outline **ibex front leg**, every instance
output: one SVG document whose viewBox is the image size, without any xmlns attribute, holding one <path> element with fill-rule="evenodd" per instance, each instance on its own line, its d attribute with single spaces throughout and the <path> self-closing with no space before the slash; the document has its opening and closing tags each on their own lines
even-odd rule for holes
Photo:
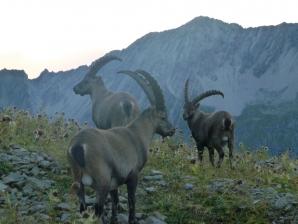
<svg viewBox="0 0 298 224">
<path fill-rule="evenodd" d="M 233 139 L 229 139 L 228 143 L 229 153 L 229 160 L 231 169 L 232 169 L 236 168 L 234 167 L 233 158 Z"/>
<path fill-rule="evenodd" d="M 111 224 L 116 224 L 117 222 L 118 205 L 119 202 L 118 189 L 115 189 L 110 192 L 112 203 L 112 209 Z"/>
<path fill-rule="evenodd" d="M 81 213 L 86 210 L 86 208 L 85 195 L 84 185 L 81 183 L 80 182 L 80 186 L 77 192 L 77 195 L 79 199 L 80 203 L 80 213 Z"/>
<path fill-rule="evenodd" d="M 195 144 L 197 145 L 198 155 L 198 159 L 200 163 L 201 164 L 202 164 L 203 158 L 204 145 L 198 142 Z"/>
<path fill-rule="evenodd" d="M 214 167 L 214 148 L 212 147 L 208 147 L 209 155 L 209 160 L 213 167 Z"/>
<path fill-rule="evenodd" d="M 137 223 L 135 217 L 135 196 L 137 185 L 138 178 L 136 174 L 132 175 L 134 176 L 131 176 L 127 183 L 128 198 L 129 212 L 129 224 L 135 224 Z"/>
</svg>

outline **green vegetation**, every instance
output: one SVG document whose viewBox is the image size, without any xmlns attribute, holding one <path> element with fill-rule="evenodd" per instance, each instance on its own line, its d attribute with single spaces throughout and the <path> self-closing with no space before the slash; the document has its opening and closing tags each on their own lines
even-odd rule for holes
<svg viewBox="0 0 298 224">
<path fill-rule="evenodd" d="M 7 116 L 13 120 L 10 122 L 0 122 L 0 149 L 8 149 L 13 144 L 18 145 L 29 150 L 42 151 L 49 154 L 55 158 L 61 163 L 65 163 L 65 152 L 71 138 L 81 128 L 77 122 L 71 119 L 66 121 L 63 115 L 58 113 L 51 119 L 45 114 L 43 113 L 33 116 L 26 111 L 20 111 L 14 108 L 8 108 L 1 113 L 0 117 Z"/>
<path fill-rule="evenodd" d="M 217 223 L 270 223 L 282 216 L 286 216 L 284 210 L 275 210 L 270 203 L 271 198 L 265 201 L 264 197 L 254 198 L 252 192 L 274 188 L 278 194 L 287 193 L 298 197 L 298 161 L 293 159 L 286 153 L 272 158 L 266 147 L 251 152 L 247 150 L 245 146 L 241 145 L 236 149 L 235 162 L 235 169 L 231 170 L 227 158 L 224 162 L 221 169 L 212 168 L 208 161 L 207 150 L 204 154 L 204 163 L 200 165 L 191 163 L 191 158 L 197 157 L 195 147 L 186 145 L 178 136 L 174 139 L 168 139 L 163 142 L 155 139 L 150 149 L 149 160 L 141 174 L 137 195 L 137 211 L 147 214 L 158 211 L 167 217 L 166 222 L 172 224 Z M 80 128 L 75 121 L 65 119 L 61 114 L 50 120 L 46 115 L 32 116 L 26 112 L 13 109 L 8 109 L 0 113 L 0 120 L 5 114 L 13 120 L 9 122 L 0 121 L 0 152 L 10 149 L 10 145 L 16 144 L 29 150 L 46 152 L 56 159 L 64 171 L 64 175 L 50 174 L 56 183 L 47 194 L 50 211 L 48 215 L 50 216 L 49 223 L 60 223 L 54 218 L 57 214 L 55 207 L 69 191 L 71 181 L 65 156 L 65 152 L 71 138 Z M 29 217 L 22 217 L 18 212 L 17 205 L 10 203 L 7 196 L 7 203 L 1 205 L 7 212 L 0 215 L 0 223 L 23 223 L 19 220 L 25 219 L 29 224 L 33 220 Z M 143 177 L 150 174 L 153 170 L 158 170 L 162 172 L 166 185 L 164 186 L 143 181 Z M 91 219 L 79 218 L 75 211 L 78 206 L 76 198 L 69 196 L 69 201 L 72 213 L 71 217 L 72 223 L 91 223 Z M 9 173 L 13 169 L 8 162 L 0 165 L 0 175 Z M 149 185 L 155 187 L 156 191 L 152 193 L 145 193 L 144 188 Z M 193 189 L 186 189 L 185 184 L 191 184 Z M 121 194 L 125 195 L 125 188 L 121 187 Z"/>
<path fill-rule="evenodd" d="M 297 146 L 298 131 L 297 133 L 298 117 L 298 99 L 292 101 L 283 103 L 278 105 L 263 105 L 265 104 L 253 105 L 247 106 L 239 117 L 236 118 L 237 126 L 236 131 L 236 135 L 239 141 L 246 143 L 249 143 L 249 145 L 254 147 L 262 145 L 269 146 L 271 150 L 274 150 L 273 155 L 278 153 L 290 149 L 297 149 L 298 145 Z M 297 150 L 295 155 L 298 155 Z"/>
</svg>

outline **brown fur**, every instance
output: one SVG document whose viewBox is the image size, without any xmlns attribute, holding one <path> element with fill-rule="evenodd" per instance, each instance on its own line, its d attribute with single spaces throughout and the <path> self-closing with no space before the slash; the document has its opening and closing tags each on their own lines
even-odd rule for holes
<svg viewBox="0 0 298 224">
<path fill-rule="evenodd" d="M 95 207 L 96 214 L 101 218 L 104 208 L 104 202 L 109 192 L 112 199 L 112 218 L 111 222 L 115 223 L 117 215 L 118 195 L 118 186 L 127 184 L 129 211 L 129 224 L 136 223 L 135 216 L 135 193 L 137 185 L 139 172 L 141 171 L 147 161 L 149 145 L 154 134 L 155 133 L 165 136 L 170 136 L 174 134 L 175 130 L 172 125 L 168 120 L 166 111 L 156 109 L 159 108 L 165 108 L 164 105 L 158 106 L 153 104 L 152 107 L 146 110 L 142 113 L 133 121 L 124 127 L 115 127 L 107 130 L 95 129 L 90 128 L 82 130 L 72 139 L 67 155 L 73 174 L 76 192 L 80 200 L 81 204 L 80 210 L 83 211 L 86 207 L 84 196 L 84 176 L 88 175 L 88 181 L 92 179 L 91 187 L 97 192 L 97 203 Z M 155 93 L 155 98 L 162 97 L 162 92 Z M 83 168 L 78 164 L 86 164 Z M 83 158 L 79 158 L 79 155 L 83 155 Z M 78 153 L 73 151 L 78 149 Z M 79 182 L 79 189 L 77 189 L 78 184 Z"/>
<path fill-rule="evenodd" d="M 104 65 L 113 60 L 120 60 L 119 58 L 112 56 L 106 56 L 101 58 L 96 61 L 91 65 L 89 70 L 82 81 L 76 85 L 73 89 L 76 94 L 85 95 L 90 95 L 92 103 L 92 119 L 95 124 L 97 128 L 103 129 L 107 129 L 118 126 L 123 126 L 127 124 L 138 116 L 140 112 L 138 105 L 135 99 L 130 95 L 128 93 L 122 92 L 115 93 L 107 90 L 101 77 L 95 75 Z"/>
<path fill-rule="evenodd" d="M 219 155 L 219 160 L 216 167 L 220 167 L 223 161 L 224 155 L 224 147 L 227 145 L 229 149 L 229 154 L 230 164 L 232 165 L 233 152 L 234 136 L 234 122 L 231 115 L 225 111 L 220 111 L 212 113 L 206 113 L 199 110 L 199 101 L 189 101 L 187 92 L 188 86 L 188 80 L 185 85 L 185 100 L 183 117 L 187 122 L 192 135 L 196 142 L 198 153 L 198 158 L 201 163 L 203 158 L 203 153 L 204 147 L 207 147 L 209 152 L 209 160 L 214 167 L 214 147 Z M 201 96 L 204 94 L 203 98 L 213 95 L 223 95 L 220 91 L 212 90 L 199 95 Z"/>
</svg>

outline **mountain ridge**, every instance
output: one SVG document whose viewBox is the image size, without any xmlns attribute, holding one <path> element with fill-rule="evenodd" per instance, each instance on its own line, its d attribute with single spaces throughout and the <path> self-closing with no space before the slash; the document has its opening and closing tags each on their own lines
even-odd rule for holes
<svg viewBox="0 0 298 224">
<path fill-rule="evenodd" d="M 242 112 L 248 107 L 261 104 L 275 108 L 285 102 L 294 103 L 297 95 L 298 72 L 298 24 L 291 24 L 283 23 L 276 26 L 265 26 L 254 28 L 244 28 L 239 25 L 227 23 L 206 17 L 197 17 L 189 22 L 177 28 L 159 32 L 153 32 L 145 35 L 135 41 L 126 48 L 121 50 L 114 50 L 108 53 L 121 57 L 123 62 L 112 62 L 104 67 L 98 74 L 103 74 L 104 81 L 109 89 L 116 91 L 127 91 L 136 97 L 143 108 L 149 103 L 140 88 L 129 78 L 120 75 L 116 72 L 123 69 L 144 69 L 151 73 L 158 81 L 163 89 L 170 117 L 176 125 L 186 131 L 185 123 L 181 118 L 182 112 L 184 83 L 187 78 L 191 79 L 190 88 L 190 96 L 194 96 L 209 89 L 219 89 L 225 93 L 225 98 L 210 97 L 201 103 L 206 107 L 221 110 L 227 110 L 237 117 L 241 117 Z M 86 120 L 90 122 L 90 112 L 91 106 L 89 97 L 75 96 L 71 88 L 82 79 L 90 66 L 82 65 L 66 71 L 51 72 L 46 69 L 36 79 L 24 81 L 24 88 L 28 92 L 26 96 L 32 105 L 29 109 L 33 112 L 44 111 L 51 115 L 58 111 L 64 111 L 67 117 L 71 117 L 82 121 Z M 240 141 L 250 134 L 245 132 L 241 126 Z M 4 102 L 0 101 L 0 107 L 9 106 L 8 100 Z M 10 95 L 3 91 L 4 99 L 10 99 Z M 0 70 L 0 81 L 5 80 L 2 76 L 3 71 Z M 297 140 L 294 146 L 298 146 Z"/>
</svg>

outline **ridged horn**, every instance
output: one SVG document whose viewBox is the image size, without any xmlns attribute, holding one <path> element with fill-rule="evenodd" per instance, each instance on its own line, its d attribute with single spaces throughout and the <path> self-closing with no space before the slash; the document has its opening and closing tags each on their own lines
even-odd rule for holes
<svg viewBox="0 0 298 224">
<path fill-rule="evenodd" d="M 224 95 L 221 91 L 215 90 L 211 90 L 207 91 L 201 94 L 192 100 L 192 103 L 195 104 L 196 104 L 203 99 L 213 95 L 221 95 L 224 99 Z"/>
<path fill-rule="evenodd" d="M 188 91 L 189 87 L 189 79 L 187 79 L 185 83 L 184 92 L 184 97 L 185 103 L 188 103 L 189 101 Z"/>
<path fill-rule="evenodd" d="M 122 61 L 122 59 L 116 56 L 110 55 L 106 56 L 105 56 L 98 59 L 92 63 L 88 72 L 87 72 L 86 76 L 96 76 L 97 72 L 105 65 L 111 61 L 114 60 Z"/>
<path fill-rule="evenodd" d="M 166 108 L 163 94 L 161 89 L 159 85 L 155 79 L 147 72 L 143 70 L 137 70 L 136 72 L 142 75 L 147 79 L 150 84 L 150 85 L 152 88 L 155 100 L 155 102 L 156 102 L 154 106 L 155 106 L 157 110 L 166 112 Z"/>
<path fill-rule="evenodd" d="M 141 87 L 143 89 L 149 100 L 150 104 L 154 106 L 156 104 L 155 102 L 155 98 L 153 92 L 153 91 L 148 80 L 143 77 L 145 76 L 140 76 L 137 72 L 126 70 L 121 70 L 116 73 L 128 75 L 129 76 L 135 80 Z"/>
</svg>

